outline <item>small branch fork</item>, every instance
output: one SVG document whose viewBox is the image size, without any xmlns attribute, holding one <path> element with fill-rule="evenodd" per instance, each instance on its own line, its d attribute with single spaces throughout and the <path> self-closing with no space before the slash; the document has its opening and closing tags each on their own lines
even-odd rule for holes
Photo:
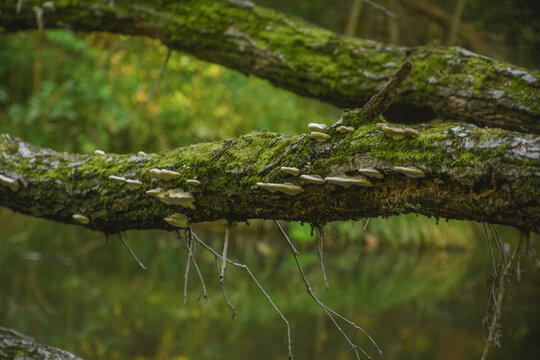
<svg viewBox="0 0 540 360">
<path fill-rule="evenodd" d="M 256 285 L 266 298 L 271 305 L 281 318 L 285 324 L 287 329 L 288 355 L 288 359 L 293 359 L 292 348 L 291 333 L 290 326 L 288 321 L 275 304 L 269 295 L 264 289 L 258 281 L 247 265 L 233 261 L 229 259 L 224 257 L 217 252 L 215 250 L 200 239 L 196 235 L 190 227 L 189 231 L 195 240 L 214 255 L 217 260 L 221 260 L 222 262 L 226 262 L 236 267 L 244 269 L 248 274 Z"/>
<path fill-rule="evenodd" d="M 335 316 L 365 334 L 378 351 L 380 355 L 382 355 L 382 351 L 370 335 L 358 325 L 332 310 L 319 300 L 314 293 L 300 263 L 298 255 L 299 253 L 292 243 L 283 229 L 277 220 L 274 221 L 276 225 L 291 248 L 293 255 L 301 276 L 306 286 L 307 292 L 313 299 L 323 310 L 325 312 L 348 343 L 358 359 L 360 359 L 359 350 L 369 359 L 372 358 L 363 349 L 363 348 L 353 343 L 342 329 L 336 320 Z"/>
<path fill-rule="evenodd" d="M 188 255 L 184 277 L 184 303 L 188 302 L 187 301 L 187 291 L 188 277 L 190 266 L 192 260 L 195 267 L 201 282 L 203 291 L 202 295 L 208 302 L 209 300 L 208 293 L 205 284 L 204 279 L 196 261 L 194 255 L 196 250 L 195 245 L 194 239 L 190 232 L 186 230 L 183 238 L 181 234 L 177 229 L 174 233 L 178 240 L 182 239 L 188 252 Z"/>
</svg>

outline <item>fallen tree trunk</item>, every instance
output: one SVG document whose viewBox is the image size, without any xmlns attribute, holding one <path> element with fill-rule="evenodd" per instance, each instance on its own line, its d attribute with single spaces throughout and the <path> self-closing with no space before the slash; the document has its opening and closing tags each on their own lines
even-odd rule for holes
<svg viewBox="0 0 540 360">
<path fill-rule="evenodd" d="M 540 177 L 540 137 L 495 129 L 482 129 L 467 123 L 443 124 L 422 129 L 419 136 L 395 140 L 387 135 L 373 122 L 362 122 L 357 110 L 344 114 L 343 123 L 357 127 L 353 132 L 340 133 L 334 128 L 325 131 L 332 139 L 320 143 L 309 135 L 287 136 L 269 132 L 253 132 L 236 138 L 213 143 L 203 143 L 156 154 L 121 155 L 109 154 L 86 155 L 62 153 L 36 147 L 6 135 L 0 135 L 0 174 L 4 175 L 0 189 L 0 205 L 27 214 L 66 223 L 76 223 L 109 234 L 131 229 L 172 229 L 176 226 L 183 227 L 189 223 L 215 220 L 244 221 L 255 218 L 291 220 L 323 224 L 330 221 L 394 215 L 412 212 L 429 216 L 480 221 L 509 225 L 528 231 L 537 231 L 540 223 Z M 296 167 L 302 175 L 320 175 L 323 180 L 302 178 L 283 171 L 282 167 Z M 178 172 L 169 174 L 157 170 Z"/>
<path fill-rule="evenodd" d="M 277 86 L 342 107 L 356 108 L 364 104 L 392 75 L 405 60 L 411 60 L 416 66 L 387 115 L 394 122 L 407 121 L 422 122 L 436 117 L 470 122 L 483 125 L 540 134 L 540 76 L 538 72 L 526 70 L 457 48 L 428 47 L 406 48 L 339 36 L 334 33 L 308 24 L 296 18 L 284 15 L 241 0 L 205 0 L 174 2 L 147 0 L 134 3 L 128 2 L 67 1 L 51 3 L 33 0 L 21 2 L 12 1 L 0 3 L 0 31 L 6 33 L 35 28 L 66 28 L 85 31 L 106 31 L 157 38 L 171 48 L 191 53 L 202 59 L 222 64 L 233 69 L 267 79 Z"/>
</svg>

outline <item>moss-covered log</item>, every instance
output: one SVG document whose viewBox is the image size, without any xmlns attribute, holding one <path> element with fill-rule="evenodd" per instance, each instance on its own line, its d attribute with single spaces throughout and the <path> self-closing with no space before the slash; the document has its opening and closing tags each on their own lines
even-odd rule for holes
<svg viewBox="0 0 540 360">
<path fill-rule="evenodd" d="M 16 359 L 35 360 L 51 359 L 58 360 L 82 360 L 82 359 L 66 351 L 39 343 L 34 339 L 9 328 L 0 327 L 0 360 L 12 360 Z"/>
<path fill-rule="evenodd" d="M 0 135 L 0 205 L 30 215 L 67 223 L 83 224 L 90 229 L 111 233 L 131 229 L 174 229 L 165 219 L 175 213 L 183 214 L 175 220 L 194 222 L 218 220 L 241 221 L 256 218 L 292 220 L 319 223 L 331 221 L 393 215 L 413 212 L 430 216 L 481 221 L 510 225 L 526 230 L 537 231 L 540 223 L 540 137 L 497 129 L 481 128 L 466 123 L 448 123 L 420 129 L 420 136 L 408 135 L 397 141 L 384 133 L 380 116 L 372 122 L 359 122 L 359 110 L 344 113 L 342 122 L 357 127 L 352 133 L 336 126 L 325 131 L 331 139 L 320 143 L 309 135 L 287 136 L 269 132 L 252 132 L 236 138 L 213 143 L 203 143 L 156 154 L 97 154 L 87 155 L 60 153 L 48 149 L 38 148 L 7 135 Z M 326 182 L 315 184 L 303 179 L 298 175 L 320 175 Z M 283 190 L 296 195 L 267 190 L 268 184 L 288 184 Z M 295 175 L 282 171 L 281 167 L 297 168 L 301 173 Z M 415 168 L 408 178 L 401 167 Z M 166 174 L 152 169 L 166 169 L 178 173 Z M 347 187 L 339 185 L 340 181 L 358 184 Z M 171 180 L 159 179 L 169 176 Z"/>
<path fill-rule="evenodd" d="M 416 65 L 396 101 L 387 114 L 394 121 L 423 121 L 435 117 L 472 122 L 478 124 L 540 134 L 540 76 L 538 71 L 529 71 L 458 48 L 426 47 L 406 48 L 339 36 L 332 32 L 315 27 L 296 18 L 284 15 L 241 0 L 218 1 L 214 0 L 169 1 L 145 0 L 136 2 L 81 0 L 47 2 L 27 0 L 25 1 L 0 1 L 0 32 L 8 33 L 37 27 L 52 28 L 66 28 L 85 31 L 106 31 L 158 38 L 169 47 L 191 53 L 203 59 L 222 64 L 231 68 L 266 79 L 278 86 L 343 107 L 354 108 L 361 106 L 384 84 L 405 60 L 410 60 Z"/>
</svg>

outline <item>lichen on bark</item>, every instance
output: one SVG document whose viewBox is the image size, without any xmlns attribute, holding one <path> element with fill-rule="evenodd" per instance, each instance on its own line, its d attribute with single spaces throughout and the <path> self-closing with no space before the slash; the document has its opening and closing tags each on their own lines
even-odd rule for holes
<svg viewBox="0 0 540 360">
<path fill-rule="evenodd" d="M 332 128 L 326 131 L 332 139 L 321 144 L 307 135 L 286 136 L 265 131 L 248 133 L 237 138 L 211 143 L 198 144 L 146 156 L 109 154 L 101 155 L 66 154 L 38 148 L 6 135 L 0 136 L 0 173 L 18 181 L 21 187 L 15 193 L 6 186 L 0 186 L 0 204 L 21 212 L 62 222 L 77 223 L 72 216 L 78 213 L 89 218 L 88 228 L 110 233 L 131 229 L 172 228 L 163 218 L 175 213 L 184 213 L 191 222 L 217 220 L 244 221 L 255 218 L 294 220 L 318 223 L 413 212 L 431 216 L 482 221 L 512 225 L 523 229 L 536 231 L 540 218 L 538 198 L 540 162 L 540 139 L 534 135 L 526 135 L 499 129 L 483 129 L 467 123 L 445 123 L 420 129 L 419 137 L 394 140 L 376 128 L 375 122 L 385 120 L 381 117 L 369 122 L 357 117 L 356 110 L 344 114 L 356 127 L 354 132 L 341 134 Z M 357 169 L 370 167 L 382 172 L 384 179 L 372 179 L 373 187 L 342 187 L 330 184 L 313 185 L 280 171 L 282 166 L 299 168 L 302 174 L 326 176 L 359 176 Z M 145 192 L 155 188 L 188 190 L 195 198 L 195 209 L 165 204 Z M 293 196 L 277 192 L 273 193 L 255 186 L 259 183 L 289 183 L 303 187 L 305 191 Z M 155 168 L 177 171 L 182 175 L 177 179 L 166 181 L 154 178 L 150 171 Z M 396 171 L 395 166 L 418 168 L 426 174 L 424 179 L 410 179 Z M 111 180 L 108 176 L 118 176 L 143 182 L 141 188 Z M 186 184 L 187 179 L 197 179 L 201 185 Z"/>
</svg>

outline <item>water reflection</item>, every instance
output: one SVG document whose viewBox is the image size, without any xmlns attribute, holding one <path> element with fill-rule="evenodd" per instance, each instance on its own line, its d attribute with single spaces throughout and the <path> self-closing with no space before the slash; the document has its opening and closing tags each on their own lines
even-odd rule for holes
<svg viewBox="0 0 540 360">
<path fill-rule="evenodd" d="M 170 234 L 159 232 L 132 233 L 131 245 L 151 271 L 144 274 L 129 256 L 117 238 L 106 246 L 103 236 L 74 227 L 9 215 L 10 222 L 4 211 L 2 218 L 4 226 L 0 240 L 0 324 L 36 337 L 39 341 L 68 350 L 88 359 L 285 359 L 287 352 L 284 324 L 243 271 L 230 267 L 227 272 L 228 295 L 239 312 L 233 321 L 220 291 L 215 261 L 203 248 L 197 248 L 197 258 L 208 285 L 211 301 L 200 300 L 201 287 L 194 271 L 190 276 L 188 304 L 183 303 L 183 277 L 186 255 L 181 243 Z M 353 241 L 345 247 L 331 246 L 325 256 L 330 290 L 325 292 L 315 249 L 311 244 L 300 246 L 302 263 L 318 296 L 328 305 L 367 329 L 383 349 L 385 359 L 478 359 L 483 349 L 481 322 L 486 301 L 485 282 L 489 272 L 490 260 L 481 248 L 474 250 L 430 251 L 387 249 L 383 248 L 369 252 Z M 236 259 L 248 264 L 281 310 L 291 322 L 296 359 L 353 359 L 352 354 L 344 340 L 308 295 L 288 250 L 276 234 L 272 240 L 254 242 L 238 233 L 229 253 Z M 540 359 L 540 344 L 536 341 L 540 334 L 540 273 L 531 266 L 524 266 L 528 269 L 521 283 L 513 285 L 511 309 L 503 314 L 503 348 L 491 350 L 490 359 Z M 364 336 L 344 326 L 353 339 L 372 354 L 377 353 Z M 221 239 L 209 232 L 201 234 L 218 250 L 221 245 Z M 267 234 L 271 231 L 264 226 L 260 229 Z"/>
</svg>

